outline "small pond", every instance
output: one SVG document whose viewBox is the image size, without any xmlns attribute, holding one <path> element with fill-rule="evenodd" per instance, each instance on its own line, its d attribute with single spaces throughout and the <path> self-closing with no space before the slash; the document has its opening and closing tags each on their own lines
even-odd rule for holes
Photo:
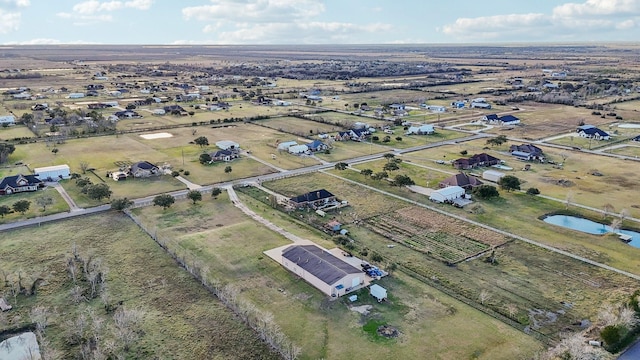
<svg viewBox="0 0 640 360">
<path fill-rule="evenodd" d="M 610 226 L 579 217 L 564 215 L 551 215 L 544 218 L 544 222 L 551 224 L 591 234 L 599 235 L 612 232 L 612 228 Z M 618 233 L 626 234 L 632 237 L 631 241 L 628 243 L 632 246 L 640 248 L 640 233 L 628 230 L 618 230 Z"/>
</svg>

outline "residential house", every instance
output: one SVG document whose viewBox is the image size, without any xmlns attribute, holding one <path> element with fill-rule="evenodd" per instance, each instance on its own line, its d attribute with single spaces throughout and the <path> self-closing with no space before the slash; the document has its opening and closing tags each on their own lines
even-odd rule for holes
<svg viewBox="0 0 640 360">
<path fill-rule="evenodd" d="M 415 126 L 410 126 L 405 134 L 408 135 L 429 135 L 434 133 L 435 132 L 434 125 L 424 124 L 423 125 Z"/>
<path fill-rule="evenodd" d="M 637 136 L 632 139 L 632 141 L 640 142 L 640 135 Z"/>
<path fill-rule="evenodd" d="M 606 132 L 592 125 L 583 125 L 578 127 L 576 131 L 578 132 L 579 136 L 586 138 L 591 138 L 597 140 L 610 140 L 610 135 Z"/>
<path fill-rule="evenodd" d="M 465 190 L 469 190 L 475 187 L 484 184 L 478 178 L 474 176 L 470 176 L 462 172 L 459 173 L 445 179 L 439 184 L 440 188 L 443 188 L 452 186 L 456 186 L 464 188 Z"/>
<path fill-rule="evenodd" d="M 402 104 L 394 103 L 390 105 L 389 104 L 389 108 L 393 110 L 405 110 L 405 104 Z"/>
<path fill-rule="evenodd" d="M 521 160 L 530 161 L 534 160 L 544 162 L 545 158 L 542 149 L 534 145 L 530 144 L 523 144 L 519 145 L 511 145 L 509 150 L 513 156 Z"/>
<path fill-rule="evenodd" d="M 324 151 L 328 149 L 329 148 L 328 145 L 319 140 L 314 140 L 313 142 L 306 144 L 306 145 L 310 151 L 315 152 Z"/>
<path fill-rule="evenodd" d="M 187 113 L 185 109 L 179 105 L 175 104 L 174 105 L 164 106 L 163 109 L 165 112 L 166 113 L 173 114 L 177 114 L 186 115 Z"/>
<path fill-rule="evenodd" d="M 489 114 L 482 117 L 481 120 L 485 122 L 494 123 L 498 121 L 499 117 L 497 114 Z"/>
<path fill-rule="evenodd" d="M 451 105 L 453 108 L 458 109 L 464 108 L 466 103 L 463 101 L 454 101 L 456 102 L 452 102 Z"/>
<path fill-rule="evenodd" d="M 85 96 L 85 94 L 83 93 L 71 93 L 66 97 L 70 99 L 75 99 L 84 98 Z"/>
<path fill-rule="evenodd" d="M 42 181 L 34 175 L 23 175 L 20 174 L 16 175 L 10 176 L 3 178 L 0 182 L 0 195 L 8 195 L 16 193 L 25 192 L 31 192 L 36 191 L 43 186 Z"/>
<path fill-rule="evenodd" d="M 281 264 L 286 268 L 318 289 L 328 296 L 339 297 L 348 293 L 356 290 L 364 286 L 364 274 L 361 269 L 357 268 L 337 257 L 327 250 L 315 245 L 293 245 L 283 250 L 282 255 Z"/>
<path fill-rule="evenodd" d="M 362 128 L 364 129 L 354 129 L 344 132 L 340 132 L 335 136 L 335 140 L 338 141 L 347 141 L 345 140 L 361 141 L 365 140 L 370 134 L 370 130 Z"/>
<path fill-rule="evenodd" d="M 131 110 L 126 110 L 124 111 L 119 111 L 113 114 L 120 119 L 126 119 L 141 118 L 143 117 L 136 112 Z"/>
<path fill-rule="evenodd" d="M 289 199 L 290 205 L 296 208 L 310 207 L 314 209 L 322 208 L 328 205 L 333 204 L 337 202 L 336 196 L 324 189 L 319 189 Z"/>
<path fill-rule="evenodd" d="M 475 168 L 481 166 L 491 166 L 499 164 L 501 160 L 485 153 L 480 154 L 476 154 L 468 158 L 461 158 L 453 161 L 452 165 L 457 169 L 465 170 Z"/>
<path fill-rule="evenodd" d="M 499 117 L 497 123 L 501 125 L 513 125 L 518 124 L 520 123 L 520 119 L 512 115 L 505 115 Z"/>
<path fill-rule="evenodd" d="M 239 153 L 238 151 L 228 150 L 219 150 L 210 154 L 212 162 L 221 161 L 225 162 L 229 162 L 235 159 L 239 158 Z"/>
<path fill-rule="evenodd" d="M 134 164 L 130 167 L 129 173 L 136 178 L 141 178 L 161 175 L 162 173 L 159 167 L 147 161 L 142 161 Z"/>
</svg>

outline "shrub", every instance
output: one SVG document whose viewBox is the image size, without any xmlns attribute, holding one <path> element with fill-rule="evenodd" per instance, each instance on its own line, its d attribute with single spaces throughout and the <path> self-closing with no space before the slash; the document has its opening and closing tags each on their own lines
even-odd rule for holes
<svg viewBox="0 0 640 360">
<path fill-rule="evenodd" d="M 531 195 L 536 195 L 540 194 L 540 193 L 539 189 L 531 187 L 527 189 L 526 194 Z"/>
<path fill-rule="evenodd" d="M 600 335 L 608 347 L 614 347 L 621 339 L 623 330 L 626 330 L 620 325 L 609 325 L 602 329 Z"/>
<path fill-rule="evenodd" d="M 186 176 L 190 175 L 190 172 L 188 171 L 184 171 L 184 175 Z"/>
</svg>

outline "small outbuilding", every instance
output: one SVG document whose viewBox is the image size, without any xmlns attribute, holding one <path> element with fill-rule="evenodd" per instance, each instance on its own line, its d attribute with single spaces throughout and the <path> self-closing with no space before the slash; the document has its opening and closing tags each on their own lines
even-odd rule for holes
<svg viewBox="0 0 640 360">
<path fill-rule="evenodd" d="M 384 288 L 376 284 L 374 284 L 370 286 L 370 293 L 373 297 L 377 299 L 378 302 L 381 302 L 387 299 L 387 290 Z"/>
<path fill-rule="evenodd" d="M 223 140 L 215 143 L 215 145 L 219 148 L 223 150 L 238 150 L 241 148 L 240 147 L 239 143 L 233 141 L 227 140 Z"/>
<path fill-rule="evenodd" d="M 465 189 L 459 186 L 450 186 L 444 188 L 432 191 L 429 198 L 432 201 L 440 203 L 451 202 L 458 198 L 464 197 L 465 193 Z"/>
<path fill-rule="evenodd" d="M 38 168 L 34 168 L 34 174 L 39 180 L 44 181 L 57 181 L 63 179 L 70 179 L 70 169 L 68 165 L 56 165 L 54 166 L 42 167 Z"/>
</svg>

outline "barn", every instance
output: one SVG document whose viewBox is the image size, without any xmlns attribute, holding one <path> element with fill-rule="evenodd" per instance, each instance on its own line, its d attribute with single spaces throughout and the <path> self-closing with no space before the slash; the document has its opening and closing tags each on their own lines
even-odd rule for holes
<svg viewBox="0 0 640 360">
<path fill-rule="evenodd" d="M 39 180 L 44 181 L 57 181 L 63 179 L 70 179 L 70 169 L 68 165 L 56 165 L 54 166 L 42 167 L 38 168 L 34 168 L 34 174 Z"/>
<path fill-rule="evenodd" d="M 459 186 L 449 186 L 444 188 L 433 191 L 430 195 L 429 200 L 440 203 L 448 202 L 452 202 L 456 199 L 463 197 L 465 194 L 465 189 Z"/>
<path fill-rule="evenodd" d="M 360 288 L 364 285 L 365 275 L 362 270 L 357 268 L 335 256 L 327 250 L 316 245 L 293 245 L 283 250 L 282 255 L 281 264 L 286 268 L 300 277 L 329 296 L 335 297 L 339 297 Z"/>
</svg>

